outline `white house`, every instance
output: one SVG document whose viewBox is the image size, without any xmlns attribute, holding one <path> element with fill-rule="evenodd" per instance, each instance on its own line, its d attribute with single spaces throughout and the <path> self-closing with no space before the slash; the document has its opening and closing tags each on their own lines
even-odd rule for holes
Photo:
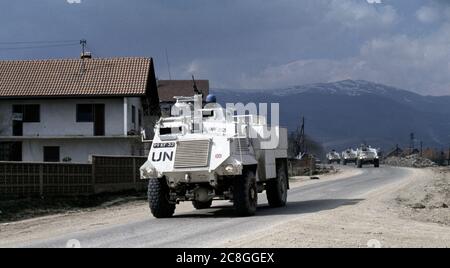
<svg viewBox="0 0 450 268">
<path fill-rule="evenodd" d="M 83 57 L 79 59 L 36 60 L 28 61 L 0 61 L 0 161 L 72 162 L 83 163 L 89 162 L 90 155 L 143 155 L 144 151 L 139 135 L 141 127 L 151 131 L 160 113 L 156 81 L 152 58 L 116 58 L 106 59 Z"/>
</svg>

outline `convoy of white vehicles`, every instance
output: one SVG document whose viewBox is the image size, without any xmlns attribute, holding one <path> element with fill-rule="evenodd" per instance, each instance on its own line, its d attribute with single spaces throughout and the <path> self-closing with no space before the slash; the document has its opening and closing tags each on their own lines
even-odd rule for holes
<svg viewBox="0 0 450 268">
<path fill-rule="evenodd" d="M 356 151 L 351 148 L 348 149 L 343 151 L 341 155 L 341 163 L 342 165 L 346 165 L 348 163 L 356 163 L 357 161 L 357 151 Z"/>
<path fill-rule="evenodd" d="M 326 154 L 328 164 L 336 163 L 340 163 L 341 159 L 341 156 L 334 150 L 330 151 L 332 152 L 327 153 L 327 156 Z"/>
<path fill-rule="evenodd" d="M 268 203 L 273 207 L 285 206 L 289 187 L 287 167 L 287 130 L 276 126 L 268 129 L 265 117 L 254 115 L 236 115 L 232 109 L 226 109 L 215 103 L 215 96 L 208 96 L 204 107 L 201 94 L 190 97 L 178 97 L 170 117 L 162 118 L 157 122 L 150 152 L 147 161 L 141 168 L 141 179 L 149 179 L 148 192 L 148 199 L 150 208 L 153 215 L 158 218 L 172 217 L 177 203 L 185 201 L 191 201 L 196 209 L 210 208 L 213 200 L 232 200 L 237 215 L 244 216 L 253 215 L 257 207 L 258 193 L 266 191 Z M 267 141 L 268 137 L 272 142 Z"/>
<path fill-rule="evenodd" d="M 378 150 L 367 145 L 363 144 L 355 150 L 351 148 L 344 150 L 340 155 L 334 150 L 328 153 L 326 157 L 329 164 L 334 163 L 334 162 L 339 163 L 337 160 L 339 159 L 341 164 L 345 165 L 349 163 L 354 163 L 358 168 L 362 168 L 366 164 L 370 164 L 374 165 L 374 167 L 378 168 L 380 163 L 379 150 Z"/>
<path fill-rule="evenodd" d="M 365 164 L 373 164 L 377 169 L 379 166 L 379 159 L 378 150 L 376 149 L 366 145 L 361 145 L 357 150 L 357 157 L 356 164 L 358 168 L 363 168 L 361 167 Z"/>
</svg>

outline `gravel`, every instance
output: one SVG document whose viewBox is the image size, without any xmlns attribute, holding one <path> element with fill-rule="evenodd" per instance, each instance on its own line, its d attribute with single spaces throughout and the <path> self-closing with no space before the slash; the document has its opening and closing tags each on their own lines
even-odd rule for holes
<svg viewBox="0 0 450 268">
<path fill-rule="evenodd" d="M 432 167 L 436 166 L 436 163 L 426 158 L 420 157 L 419 155 L 415 154 L 414 155 L 410 155 L 405 157 L 395 157 L 397 156 L 390 157 L 385 160 L 385 164 L 393 166 L 408 167 L 417 168 L 421 168 Z"/>
<path fill-rule="evenodd" d="M 424 177 L 405 187 L 399 192 L 395 201 L 401 208 L 401 215 L 406 218 L 412 218 L 412 219 L 424 222 L 433 222 L 450 226 L 450 211 L 449 207 L 450 203 L 450 168 L 446 167 L 441 167 L 439 168 L 432 168 L 433 175 L 431 176 Z"/>
</svg>

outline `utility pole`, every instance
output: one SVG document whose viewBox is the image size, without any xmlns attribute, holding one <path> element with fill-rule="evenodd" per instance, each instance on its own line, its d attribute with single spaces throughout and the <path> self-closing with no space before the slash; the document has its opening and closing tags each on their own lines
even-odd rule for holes
<svg viewBox="0 0 450 268">
<path fill-rule="evenodd" d="M 420 141 L 420 157 L 424 156 L 423 155 L 423 143 L 424 142 Z"/>
<path fill-rule="evenodd" d="M 169 80 L 172 80 L 170 68 L 169 58 L 168 56 L 167 47 L 165 50 L 166 61 L 168 70 Z"/>
<path fill-rule="evenodd" d="M 415 139 L 414 134 L 412 131 L 410 134 L 410 153 L 411 155 L 414 149 L 414 137 Z"/>
<path fill-rule="evenodd" d="M 306 153 L 305 135 L 305 119 L 303 115 L 302 120 L 302 122 L 300 132 L 299 142 L 300 152 L 304 154 L 305 153 Z"/>
</svg>

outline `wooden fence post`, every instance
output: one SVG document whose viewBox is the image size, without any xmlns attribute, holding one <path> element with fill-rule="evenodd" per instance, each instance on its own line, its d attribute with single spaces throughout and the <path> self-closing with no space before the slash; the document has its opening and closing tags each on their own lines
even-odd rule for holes
<svg viewBox="0 0 450 268">
<path fill-rule="evenodd" d="M 44 188 L 43 183 L 44 183 L 43 176 L 43 164 L 39 164 L 39 192 L 41 199 L 43 196 L 43 190 L 44 192 L 43 186 Z"/>
<path fill-rule="evenodd" d="M 95 157 L 96 156 L 92 155 L 91 173 L 92 193 L 95 194 L 96 194 L 96 168 L 95 170 L 96 162 Z"/>
<path fill-rule="evenodd" d="M 133 163 L 132 161 L 133 165 L 132 167 L 133 171 L 133 182 L 135 190 L 137 191 L 138 189 L 136 182 L 136 158 L 133 157 L 132 160 L 133 158 Z"/>
</svg>

